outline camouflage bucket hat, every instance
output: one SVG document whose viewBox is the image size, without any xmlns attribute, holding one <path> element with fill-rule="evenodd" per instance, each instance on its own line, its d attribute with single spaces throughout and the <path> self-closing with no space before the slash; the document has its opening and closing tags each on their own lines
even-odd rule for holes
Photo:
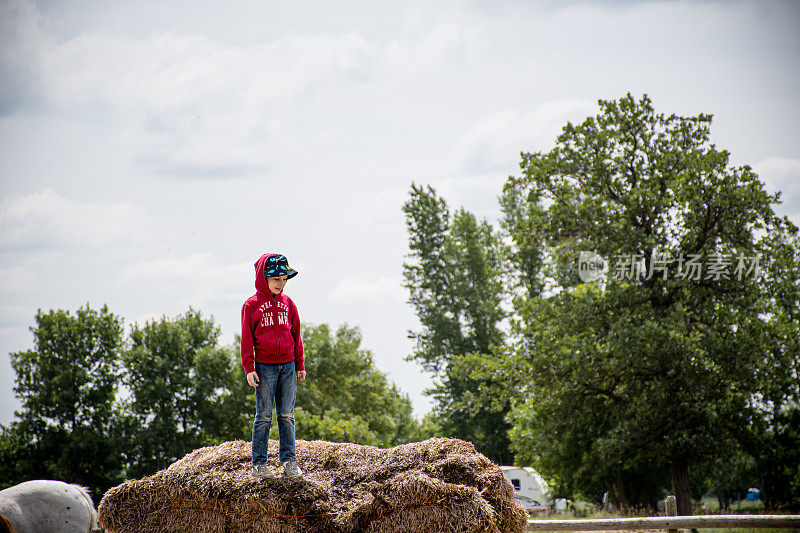
<svg viewBox="0 0 800 533">
<path fill-rule="evenodd" d="M 273 254 L 266 260 L 264 274 L 265 278 L 282 276 L 285 275 L 290 279 L 297 275 L 297 271 L 289 267 L 287 258 L 281 254 Z"/>
</svg>

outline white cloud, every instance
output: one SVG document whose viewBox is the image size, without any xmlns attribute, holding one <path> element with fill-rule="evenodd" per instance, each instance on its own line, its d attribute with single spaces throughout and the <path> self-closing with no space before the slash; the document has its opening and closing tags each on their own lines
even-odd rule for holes
<svg viewBox="0 0 800 533">
<path fill-rule="evenodd" d="M 182 304 L 198 306 L 203 305 L 237 302 L 241 301 L 242 287 L 253 287 L 253 268 L 250 263 L 228 264 L 218 263 L 212 254 L 202 253 L 183 256 L 140 261 L 124 267 L 118 282 L 123 285 L 134 286 L 139 290 L 151 293 L 177 293 Z"/>
<path fill-rule="evenodd" d="M 558 134 L 567 121 L 580 122 L 597 112 L 596 104 L 587 100 L 577 99 L 549 101 L 528 112 L 513 110 L 500 111 L 484 117 L 456 141 L 450 160 L 450 176 L 432 181 L 438 193 L 446 199 L 452 208 L 463 206 L 481 218 L 492 218 L 498 214 L 497 201 L 507 176 L 519 173 L 520 152 L 529 152 L 548 149 L 552 147 Z"/>
<path fill-rule="evenodd" d="M 360 277 L 352 277 L 342 280 L 329 295 L 329 299 L 337 301 L 372 301 L 379 302 L 384 301 L 405 302 L 407 298 L 407 293 L 398 280 L 390 277 L 381 276 L 376 279 L 370 280 Z"/>
<path fill-rule="evenodd" d="M 480 219 L 486 218 L 490 219 L 499 215 L 498 204 L 498 198 L 508 174 L 496 173 L 460 175 L 435 181 L 433 185 L 438 195 L 442 197 L 447 201 L 451 214 L 461 207 L 471 212 Z"/>
<path fill-rule="evenodd" d="M 0 204 L 0 248 L 16 248 L 73 246 L 95 248 L 144 242 L 151 237 L 151 225 L 144 211 L 127 203 L 117 204 L 104 204 L 77 201 L 66 198 L 49 188 L 27 195 L 11 195 Z"/>
<path fill-rule="evenodd" d="M 12 267 L 10 268 L 0 268 L 0 292 L 24 292 L 32 290 L 35 288 L 36 275 L 25 268 L 19 267 Z"/>
<path fill-rule="evenodd" d="M 784 208 L 793 214 L 800 214 L 800 159 L 771 157 L 761 161 L 754 165 L 754 169 L 765 182 L 770 193 L 782 191 L 781 200 Z"/>
<path fill-rule="evenodd" d="M 545 150 L 552 146 L 561 129 L 567 121 L 579 122 L 598 111 L 595 103 L 587 100 L 577 99 L 550 101 L 529 112 L 507 110 L 494 113 L 484 118 L 462 136 L 457 143 L 454 156 L 454 166 L 456 170 L 475 173 L 497 172 L 506 174 L 517 171 L 521 151 Z"/>
<path fill-rule="evenodd" d="M 135 148 L 134 160 L 154 172 L 205 176 L 232 173 L 237 170 L 262 169 L 275 161 L 278 154 L 286 150 L 282 118 L 320 91 L 360 82 L 370 77 L 373 51 L 357 32 L 327 33 L 315 35 L 288 33 L 268 43 L 237 46 L 224 45 L 203 35 L 179 35 L 166 33 L 143 40 L 121 35 L 84 34 L 51 49 L 45 56 L 46 89 L 50 99 L 63 109 L 92 110 L 104 109 L 111 116 L 123 116 L 127 126 L 121 135 L 123 145 Z"/>
<path fill-rule="evenodd" d="M 403 221 L 403 215 L 402 207 L 407 199 L 410 187 L 404 185 L 403 187 L 386 187 L 375 192 L 370 192 L 369 197 L 369 201 L 361 203 L 356 208 L 351 211 L 354 217 L 362 221 L 367 224 L 374 223 Z"/>
<path fill-rule="evenodd" d="M 391 40 L 385 49 L 381 66 L 388 72 L 417 72 L 440 73 L 444 69 L 450 70 L 455 66 L 475 64 L 486 51 L 487 37 L 487 27 L 479 20 L 471 19 L 462 12 L 427 13 L 424 8 L 412 7 L 407 10 L 403 28 L 404 32 Z M 431 24 L 425 24 L 430 19 Z"/>
<path fill-rule="evenodd" d="M 336 34 L 307 35 L 288 33 L 267 44 L 228 46 L 201 35 L 178 35 L 167 33 L 143 40 L 117 35 L 82 35 L 53 49 L 47 59 L 50 81 L 54 84 L 50 92 L 52 98 L 66 105 L 101 103 L 115 107 L 159 112 L 184 111 L 190 117 L 193 110 L 217 111 L 221 114 L 234 109 L 244 109 L 257 116 L 267 108 L 300 99 L 304 91 L 318 89 L 318 82 L 332 78 L 363 79 L 369 75 L 371 51 L 364 39 L 355 32 Z"/>
</svg>

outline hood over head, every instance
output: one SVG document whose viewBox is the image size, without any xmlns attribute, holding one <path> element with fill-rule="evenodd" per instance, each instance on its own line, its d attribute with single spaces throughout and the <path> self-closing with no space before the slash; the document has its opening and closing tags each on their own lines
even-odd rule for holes
<svg viewBox="0 0 800 533">
<path fill-rule="evenodd" d="M 262 255 L 255 263 L 255 287 L 257 292 L 271 294 L 264 273 L 267 259 L 274 254 L 272 253 L 268 253 Z"/>
<path fill-rule="evenodd" d="M 297 271 L 289 267 L 287 258 L 281 254 L 272 253 L 263 254 L 254 264 L 256 277 L 255 284 L 257 292 L 271 294 L 266 277 L 265 271 L 269 265 L 271 276 L 287 275 L 289 279 L 297 275 Z"/>
</svg>

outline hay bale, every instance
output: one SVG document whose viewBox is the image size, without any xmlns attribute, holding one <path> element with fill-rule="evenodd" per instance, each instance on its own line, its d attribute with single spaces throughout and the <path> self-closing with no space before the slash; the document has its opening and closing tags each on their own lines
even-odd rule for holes
<svg viewBox="0 0 800 533">
<path fill-rule="evenodd" d="M 296 440 L 297 462 L 304 472 L 303 478 L 257 478 L 251 474 L 251 443 L 239 440 L 196 450 L 153 476 L 123 483 L 107 492 L 99 505 L 99 522 L 112 533 L 163 531 L 197 532 L 218 531 L 265 533 L 314 532 L 361 532 L 380 533 L 422 531 L 426 533 L 445 532 L 522 532 L 526 524 L 526 513 L 514 497 L 513 488 L 499 467 L 477 452 L 471 443 L 455 439 L 435 438 L 423 442 L 402 445 L 387 449 L 354 444 Z M 269 442 L 270 466 L 277 472 L 278 442 Z"/>
</svg>

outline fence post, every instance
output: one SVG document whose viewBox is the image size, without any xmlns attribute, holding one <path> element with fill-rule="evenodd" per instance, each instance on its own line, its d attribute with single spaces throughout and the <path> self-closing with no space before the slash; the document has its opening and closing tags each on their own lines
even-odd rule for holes
<svg viewBox="0 0 800 533">
<path fill-rule="evenodd" d="M 676 497 L 673 495 L 667 495 L 665 502 L 665 514 L 667 517 L 672 516 L 677 516 L 677 506 Z M 678 529 L 668 529 L 668 533 L 678 533 Z"/>
</svg>

